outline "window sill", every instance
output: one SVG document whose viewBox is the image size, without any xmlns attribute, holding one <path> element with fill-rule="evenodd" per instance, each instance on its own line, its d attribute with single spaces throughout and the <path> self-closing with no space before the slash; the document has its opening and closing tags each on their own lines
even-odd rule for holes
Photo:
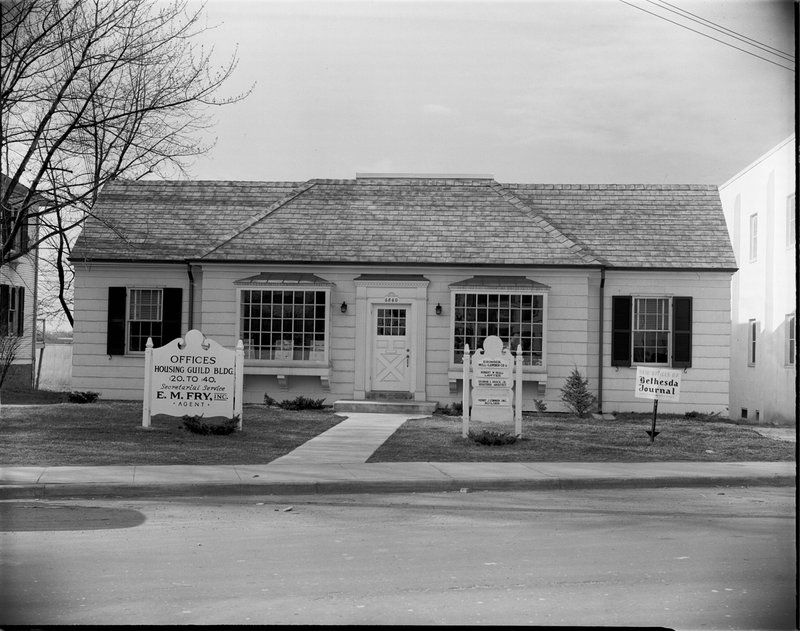
<svg viewBox="0 0 800 631">
<path fill-rule="evenodd" d="M 324 362 L 298 361 L 285 362 L 270 360 L 244 360 L 244 375 L 276 375 L 281 390 L 288 390 L 288 377 L 293 376 L 306 376 L 319 377 L 324 390 L 329 391 L 330 365 Z"/>
</svg>

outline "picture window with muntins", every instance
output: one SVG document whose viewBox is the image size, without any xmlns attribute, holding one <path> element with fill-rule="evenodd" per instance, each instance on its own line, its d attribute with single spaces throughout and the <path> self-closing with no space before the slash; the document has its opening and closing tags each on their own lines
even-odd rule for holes
<svg viewBox="0 0 800 631">
<path fill-rule="evenodd" d="M 453 359 L 456 364 L 461 364 L 465 344 L 469 345 L 471 351 L 482 347 L 485 338 L 492 335 L 500 337 L 506 346 L 516 353 L 518 345 L 522 346 L 523 365 L 532 366 L 543 366 L 544 330 L 544 296 L 540 294 L 523 293 L 455 292 L 453 296 Z"/>
<path fill-rule="evenodd" d="M 242 289 L 240 295 L 240 335 L 245 347 L 245 358 L 260 360 L 299 361 L 324 361 L 326 348 L 328 291 L 309 290 Z"/>
</svg>

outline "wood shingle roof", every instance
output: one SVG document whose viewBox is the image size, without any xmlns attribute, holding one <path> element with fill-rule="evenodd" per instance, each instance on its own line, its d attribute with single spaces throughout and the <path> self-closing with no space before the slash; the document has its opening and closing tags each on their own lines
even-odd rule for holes
<svg viewBox="0 0 800 631">
<path fill-rule="evenodd" d="M 490 178 L 360 177 L 354 180 L 311 180 L 307 182 L 153 181 L 115 181 L 106 185 L 72 252 L 72 260 L 194 261 L 332 263 L 510 265 L 543 266 L 596 266 L 650 268 L 736 269 L 716 187 L 696 185 L 573 185 L 499 184 Z"/>
</svg>

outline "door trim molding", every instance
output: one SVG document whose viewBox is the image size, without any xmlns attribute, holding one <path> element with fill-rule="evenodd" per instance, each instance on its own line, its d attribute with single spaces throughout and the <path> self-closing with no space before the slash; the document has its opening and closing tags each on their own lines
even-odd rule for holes
<svg viewBox="0 0 800 631">
<path fill-rule="evenodd" d="M 365 400 L 367 392 L 371 390 L 371 382 L 373 342 L 373 328 L 372 324 L 373 312 L 376 306 L 404 305 L 408 308 L 409 342 L 411 349 L 411 358 L 409 378 L 409 390 L 414 394 L 414 400 L 426 401 L 426 350 L 427 328 L 427 289 L 430 281 L 423 277 L 369 277 L 365 275 L 355 280 L 356 294 L 355 317 L 355 365 L 354 400 Z"/>
</svg>

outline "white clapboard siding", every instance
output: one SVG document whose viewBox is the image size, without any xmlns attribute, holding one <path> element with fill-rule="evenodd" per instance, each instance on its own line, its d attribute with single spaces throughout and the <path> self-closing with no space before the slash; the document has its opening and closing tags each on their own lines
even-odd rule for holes
<svg viewBox="0 0 800 631">
<path fill-rule="evenodd" d="M 502 268 L 395 268 L 360 266 L 318 266 L 307 270 L 334 284 L 330 289 L 329 349 L 330 371 L 327 390 L 318 376 L 289 375 L 282 390 L 275 375 L 245 374 L 245 402 L 262 403 L 265 393 L 279 400 L 301 396 L 326 399 L 328 403 L 353 396 L 356 371 L 356 289 L 354 279 L 363 274 L 422 274 L 429 280 L 425 310 L 426 337 L 424 363 L 426 399 L 444 404 L 460 401 L 460 365 L 454 365 L 451 344 L 452 310 L 450 284 L 477 275 L 506 275 L 513 272 Z M 603 383 L 604 411 L 647 411 L 653 403 L 633 397 L 635 369 L 610 367 L 611 323 L 611 299 L 613 295 L 693 296 L 693 364 L 685 374 L 680 404 L 664 404 L 665 411 L 723 411 L 727 405 L 728 337 L 730 333 L 729 294 L 730 275 L 724 273 L 608 271 L 605 283 Z M 185 266 L 116 266 L 97 264 L 77 267 L 75 349 L 73 356 L 73 388 L 100 391 L 104 398 L 142 398 L 143 356 L 106 356 L 107 287 L 111 286 L 181 286 L 184 290 L 184 330 L 188 316 L 188 279 Z M 529 374 L 523 389 L 524 409 L 535 410 L 534 399 L 544 399 L 550 411 L 564 411 L 559 392 L 570 372 L 577 367 L 596 393 L 600 382 L 598 350 L 600 271 L 546 269 L 512 271 L 548 286 L 545 330 L 546 364 L 541 371 L 546 388 L 543 396 L 537 388 L 536 376 Z M 232 349 L 239 338 L 235 281 L 264 272 L 298 272 L 298 266 L 216 265 L 194 266 L 195 294 L 194 326 L 222 345 Z M 458 375 L 456 392 L 450 391 L 453 374 Z M 343 301 L 348 303 L 348 313 L 342 314 L 339 307 Z M 435 305 L 442 304 L 443 314 L 435 315 Z"/>
</svg>

